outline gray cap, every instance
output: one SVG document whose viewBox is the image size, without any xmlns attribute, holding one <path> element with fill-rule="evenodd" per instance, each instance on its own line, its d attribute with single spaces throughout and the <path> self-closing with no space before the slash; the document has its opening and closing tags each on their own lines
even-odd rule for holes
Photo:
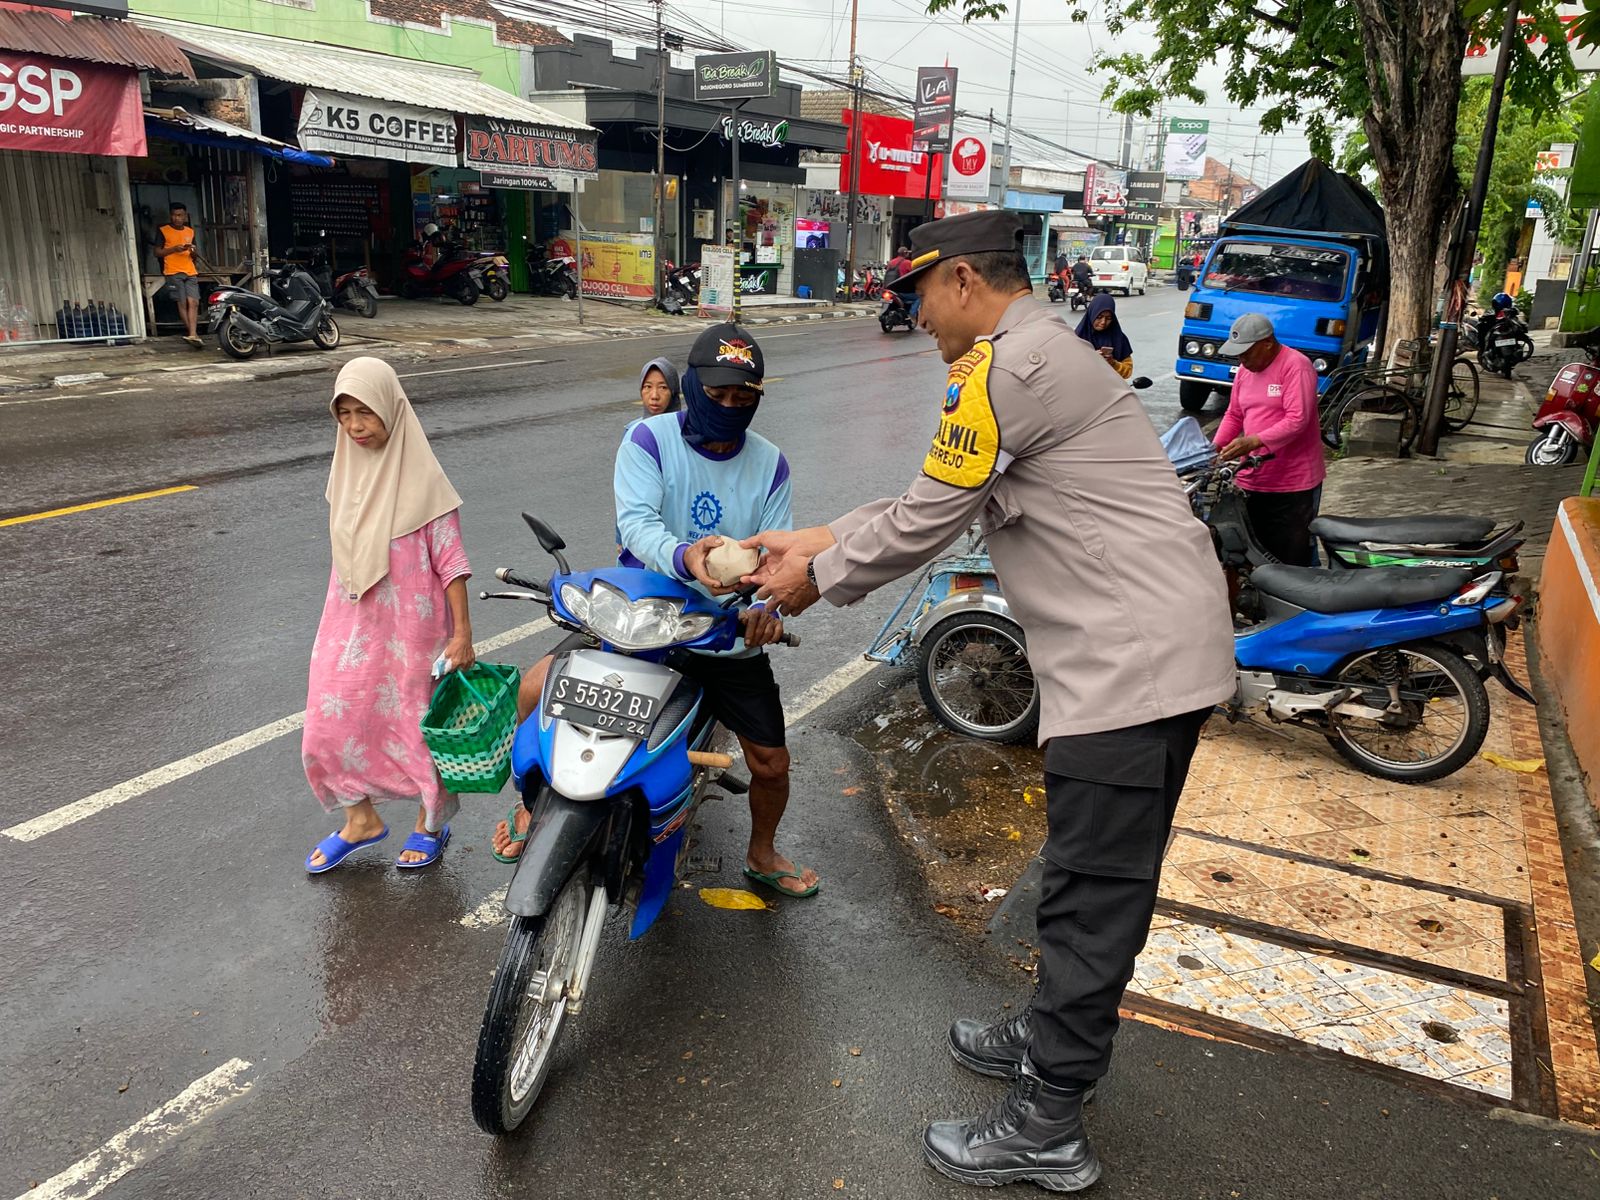
<svg viewBox="0 0 1600 1200">
<path fill-rule="evenodd" d="M 1258 313 L 1245 313 L 1237 318 L 1230 329 L 1229 338 L 1219 349 L 1220 354 L 1226 356 L 1236 356 L 1242 354 L 1257 343 L 1274 336 L 1274 330 L 1270 320 L 1265 315 Z"/>
</svg>

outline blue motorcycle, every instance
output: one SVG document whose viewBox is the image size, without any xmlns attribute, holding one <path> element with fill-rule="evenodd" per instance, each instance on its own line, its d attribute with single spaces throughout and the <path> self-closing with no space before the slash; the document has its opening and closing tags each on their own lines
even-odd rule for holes
<svg viewBox="0 0 1600 1200">
<path fill-rule="evenodd" d="M 631 911 L 630 939 L 641 937 L 661 913 L 685 861 L 694 814 L 712 786 L 739 794 L 750 785 L 726 773 L 733 759 L 711 751 L 722 731 L 702 702 L 701 689 L 669 665 L 678 650 L 731 650 L 739 635 L 739 604 L 754 588 L 719 602 L 663 574 L 620 566 L 574 574 L 563 554 L 565 542 L 542 521 L 523 515 L 558 569 L 542 584 L 502 567 L 495 576 L 523 591 L 480 594 L 480 598 L 519 599 L 545 606 L 556 625 L 585 636 L 586 646 L 558 654 L 547 677 L 538 708 L 516 731 L 512 749 L 512 780 L 533 818 L 504 901 L 511 922 L 480 1030 L 472 1084 L 472 1116 L 487 1133 L 506 1134 L 525 1120 L 541 1091 L 564 1020 L 582 1011 L 607 912 Z"/>
</svg>

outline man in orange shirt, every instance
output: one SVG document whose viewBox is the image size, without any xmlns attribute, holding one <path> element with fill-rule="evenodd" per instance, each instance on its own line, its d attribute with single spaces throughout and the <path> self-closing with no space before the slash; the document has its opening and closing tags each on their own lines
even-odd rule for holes
<svg viewBox="0 0 1600 1200">
<path fill-rule="evenodd" d="M 190 224 L 186 205 L 174 202 L 170 207 L 169 223 L 160 227 L 152 240 L 154 252 L 161 261 L 166 284 L 173 294 L 178 311 L 187 329 L 186 341 L 197 348 L 203 344 L 197 333 L 199 290 L 195 260 L 195 231 Z"/>
</svg>

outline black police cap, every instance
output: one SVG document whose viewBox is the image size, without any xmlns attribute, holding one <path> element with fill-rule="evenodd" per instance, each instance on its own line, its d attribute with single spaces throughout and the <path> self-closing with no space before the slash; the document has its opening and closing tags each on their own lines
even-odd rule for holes
<svg viewBox="0 0 1600 1200">
<path fill-rule="evenodd" d="M 921 225 L 911 231 L 912 268 L 895 279 L 893 286 L 896 291 L 914 291 L 917 280 L 939 263 L 963 255 L 997 252 L 1021 252 L 1023 232 L 1021 223 L 1014 214 L 998 210 L 988 210 L 948 217 Z"/>
</svg>

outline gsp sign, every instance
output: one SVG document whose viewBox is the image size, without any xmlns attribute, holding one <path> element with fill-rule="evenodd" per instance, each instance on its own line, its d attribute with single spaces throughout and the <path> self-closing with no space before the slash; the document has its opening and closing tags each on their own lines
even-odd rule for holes
<svg viewBox="0 0 1600 1200">
<path fill-rule="evenodd" d="M 56 59 L 26 53 L 0 51 L 0 149 L 119 156 L 143 156 L 146 148 L 137 72 L 127 68 Z"/>
</svg>

